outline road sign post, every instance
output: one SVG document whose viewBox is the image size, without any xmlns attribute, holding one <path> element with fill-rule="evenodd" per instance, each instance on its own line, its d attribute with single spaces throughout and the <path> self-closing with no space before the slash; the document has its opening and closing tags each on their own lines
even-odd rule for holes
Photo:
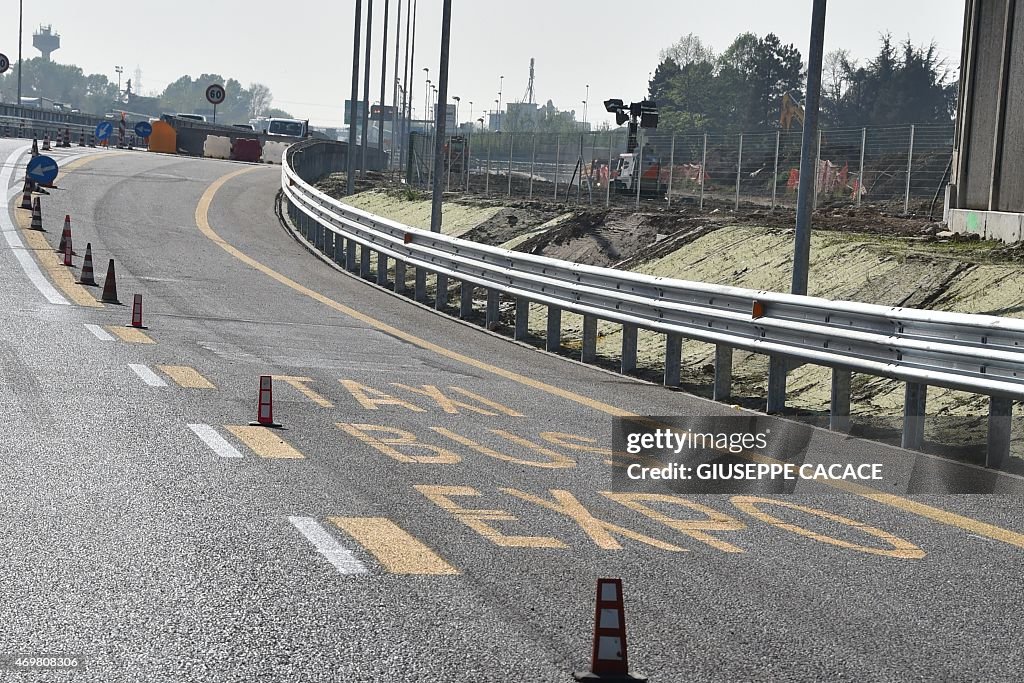
<svg viewBox="0 0 1024 683">
<path fill-rule="evenodd" d="M 217 106 L 225 100 L 226 94 L 224 87 L 219 84 L 212 84 L 207 87 L 205 94 L 207 100 L 214 106 L 213 121 L 216 124 L 216 118 Z"/>
</svg>

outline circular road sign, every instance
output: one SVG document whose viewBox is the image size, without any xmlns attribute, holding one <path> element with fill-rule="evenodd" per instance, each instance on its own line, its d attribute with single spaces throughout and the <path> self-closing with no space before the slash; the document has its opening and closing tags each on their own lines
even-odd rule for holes
<svg viewBox="0 0 1024 683">
<path fill-rule="evenodd" d="M 149 122 L 143 121 L 138 123 L 134 126 L 134 130 L 137 136 L 141 138 L 147 138 L 151 135 L 153 130 L 152 126 Z"/>
<path fill-rule="evenodd" d="M 97 124 L 95 131 L 95 136 L 97 140 L 103 141 L 111 137 L 114 128 L 113 123 L 107 121 Z"/>
<path fill-rule="evenodd" d="M 218 84 L 211 84 L 206 90 L 206 98 L 212 105 L 220 105 L 225 99 L 226 95 L 224 87 Z"/>
<path fill-rule="evenodd" d="M 1 53 L 0 54 L 0 75 L 8 70 L 10 66 L 10 62 L 7 56 Z"/>
<path fill-rule="evenodd" d="M 45 185 L 51 184 L 56 178 L 58 174 L 58 166 L 54 160 L 50 157 L 41 155 L 31 159 L 26 168 L 26 174 L 28 178 L 38 183 Z"/>
</svg>

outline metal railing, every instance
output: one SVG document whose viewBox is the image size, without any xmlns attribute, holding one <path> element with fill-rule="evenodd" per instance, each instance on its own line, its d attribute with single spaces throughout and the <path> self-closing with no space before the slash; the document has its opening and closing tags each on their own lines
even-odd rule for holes
<svg viewBox="0 0 1024 683">
<path fill-rule="evenodd" d="M 526 338 L 530 302 L 547 306 L 548 350 L 559 350 L 562 310 L 584 315 L 582 360 L 595 359 L 598 320 L 622 324 L 621 370 L 628 373 L 636 369 L 638 328 L 666 334 L 665 384 L 678 385 L 683 338 L 715 344 L 714 399 L 723 401 L 730 396 L 733 350 L 738 349 L 770 356 L 767 412 L 780 412 L 785 406 L 786 372 L 804 363 L 832 368 L 831 424 L 834 429 L 848 428 L 850 411 L 850 373 L 855 372 L 906 382 L 902 445 L 919 449 L 923 445 L 926 388 L 931 385 L 990 396 L 987 464 L 1001 467 L 1009 458 L 1012 401 L 1024 399 L 1024 320 L 837 301 L 656 277 L 620 270 L 582 265 L 493 247 L 414 228 L 354 208 L 315 189 L 310 182 L 334 169 L 339 154 L 332 143 L 309 141 L 292 146 L 285 155 L 281 185 L 293 223 L 311 245 L 351 271 L 370 277 L 371 253 L 376 254 L 378 284 L 389 285 L 389 259 L 395 264 L 394 287 L 404 291 L 406 267 L 416 268 L 414 298 L 425 301 L 427 272 L 437 276 L 435 308 L 446 309 L 449 277 L 462 282 L 462 298 L 476 286 L 487 290 L 487 325 L 497 321 L 499 296 L 515 299 L 515 337 Z"/>
<path fill-rule="evenodd" d="M 764 131 L 722 134 L 665 134 L 656 130 L 643 132 L 640 142 L 658 163 L 660 191 L 640 198 L 633 193 L 619 194 L 608 183 L 609 159 L 613 169 L 619 154 L 626 152 L 626 132 L 621 129 L 578 133 L 470 132 L 445 147 L 445 189 L 499 197 L 558 200 L 598 205 L 633 203 L 688 203 L 702 208 L 795 207 L 802 131 Z M 822 130 L 815 150 L 817 166 L 815 206 L 848 207 L 871 206 L 894 212 L 914 213 L 926 210 L 947 184 L 954 134 L 952 123 Z M 429 134 L 411 134 L 409 162 L 403 172 L 408 183 L 428 188 L 433 170 L 434 140 Z"/>
</svg>

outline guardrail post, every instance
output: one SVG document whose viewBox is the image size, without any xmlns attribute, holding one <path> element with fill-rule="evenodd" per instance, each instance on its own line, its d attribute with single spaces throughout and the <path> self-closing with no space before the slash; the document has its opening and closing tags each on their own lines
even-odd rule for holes
<svg viewBox="0 0 1024 683">
<path fill-rule="evenodd" d="M 345 242 L 345 267 L 347 271 L 354 273 L 357 271 L 356 256 L 357 243 L 352 238 L 348 238 Z"/>
<path fill-rule="evenodd" d="M 377 252 L 377 274 L 376 281 L 378 285 L 385 286 L 388 284 L 388 258 L 383 252 Z"/>
<path fill-rule="evenodd" d="M 681 335 L 676 333 L 667 333 L 665 341 L 665 359 L 663 385 L 669 387 L 678 387 L 681 380 L 681 367 L 683 340 Z"/>
<path fill-rule="evenodd" d="M 921 450 L 924 441 L 926 400 L 927 396 L 927 385 L 907 382 L 905 390 L 904 420 L 901 444 L 902 448 L 913 450 Z"/>
<path fill-rule="evenodd" d="M 780 414 L 785 410 L 786 397 L 787 365 L 786 359 L 775 356 L 769 356 L 769 369 L 766 413 L 771 414 Z"/>
<path fill-rule="evenodd" d="M 448 297 L 448 275 L 439 272 L 436 276 L 435 310 L 442 310 L 447 307 Z"/>
<path fill-rule="evenodd" d="M 547 323 L 546 350 L 552 352 L 560 351 L 561 345 L 561 309 L 550 305 L 549 304 L 547 312 Z"/>
<path fill-rule="evenodd" d="M 363 278 L 368 278 L 371 274 L 371 266 L 370 262 L 371 252 L 370 248 L 366 245 L 361 245 L 360 250 L 360 264 L 359 275 Z"/>
<path fill-rule="evenodd" d="M 485 320 L 485 327 L 490 330 L 495 329 L 499 321 L 499 298 L 500 294 L 499 290 L 493 289 L 487 289 Z"/>
<path fill-rule="evenodd" d="M 406 290 L 406 265 L 404 261 L 395 259 L 395 266 L 394 292 L 403 294 Z"/>
<path fill-rule="evenodd" d="M 460 319 L 467 319 L 472 316 L 473 285 L 471 282 L 463 280 L 460 286 L 460 300 L 459 315 Z"/>
<path fill-rule="evenodd" d="M 597 355 L 596 349 L 598 333 L 598 318 L 592 315 L 584 314 L 582 330 L 581 363 L 591 363 L 595 362 Z"/>
<path fill-rule="evenodd" d="M 514 339 L 520 341 L 525 340 L 529 335 L 529 323 L 530 303 L 527 299 L 520 297 L 516 297 L 515 302 L 515 316 Z"/>
<path fill-rule="evenodd" d="M 637 343 L 638 329 L 636 325 L 628 324 L 622 324 L 622 341 L 620 365 L 620 373 L 625 374 L 631 373 L 636 370 L 637 362 Z"/>
<path fill-rule="evenodd" d="M 840 432 L 849 432 L 851 424 L 850 415 L 851 393 L 851 371 L 833 368 L 832 373 L 829 430 Z"/>
<path fill-rule="evenodd" d="M 425 301 L 426 297 L 426 272 L 423 268 L 417 267 L 415 269 L 414 299 L 419 302 Z"/>
<path fill-rule="evenodd" d="M 990 399 L 989 408 L 986 462 L 987 467 L 998 469 L 1005 467 L 1010 456 L 1010 451 L 1013 399 L 992 396 Z"/>
<path fill-rule="evenodd" d="M 715 348 L 713 398 L 714 401 L 725 402 L 731 398 L 731 386 L 733 366 L 733 348 L 723 344 L 717 344 Z"/>
</svg>

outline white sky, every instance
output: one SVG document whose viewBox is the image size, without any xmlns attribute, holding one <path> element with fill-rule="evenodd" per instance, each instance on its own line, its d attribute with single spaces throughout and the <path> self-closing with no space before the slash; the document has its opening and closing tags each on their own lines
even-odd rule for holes
<svg viewBox="0 0 1024 683">
<path fill-rule="evenodd" d="M 775 33 L 786 43 L 794 42 L 806 59 L 811 0 L 619 0 L 454 0 L 449 95 L 461 95 L 460 118 L 467 121 L 472 100 L 474 119 L 495 106 L 500 76 L 505 75 L 502 102 L 517 101 L 525 93 L 530 57 L 537 59 L 537 101 L 553 100 L 560 109 L 576 109 L 581 120 L 587 83 L 590 87 L 589 119 L 595 123 L 607 118 L 599 101 L 610 98 L 638 99 L 645 94 L 648 75 L 657 67 L 659 51 L 690 31 L 721 52 L 739 32 Z M 219 73 L 247 84 L 255 80 L 270 86 L 277 106 L 321 125 L 339 125 L 350 88 L 354 0 L 250 0 L 244 3 L 219 0 L 177 0 L 167 3 L 122 3 L 121 19 L 108 9 L 90 12 L 91 3 L 80 0 L 25 2 L 24 58 L 39 56 L 31 44 L 31 33 L 41 24 L 51 24 L 62 37 L 62 47 L 54 55 L 55 61 L 80 65 L 87 73 L 103 73 L 116 83 L 115 64 L 124 66 L 126 80 L 141 66 L 144 92 L 158 91 L 182 74 Z M 829 4 L 825 51 L 844 46 L 857 58 L 868 59 L 877 52 L 879 33 L 889 30 L 897 41 L 910 36 L 916 44 L 934 40 L 951 67 L 958 66 L 965 0 L 834 0 Z M 418 0 L 414 105 L 419 111 L 424 95 L 425 66 L 435 82 L 439 60 L 441 0 Z M 0 0 L 0 50 L 14 61 L 17 56 L 17 0 Z M 375 0 L 371 100 L 378 100 L 384 0 Z M 391 101 L 395 22 L 398 0 L 391 0 L 387 103 Z"/>
</svg>

